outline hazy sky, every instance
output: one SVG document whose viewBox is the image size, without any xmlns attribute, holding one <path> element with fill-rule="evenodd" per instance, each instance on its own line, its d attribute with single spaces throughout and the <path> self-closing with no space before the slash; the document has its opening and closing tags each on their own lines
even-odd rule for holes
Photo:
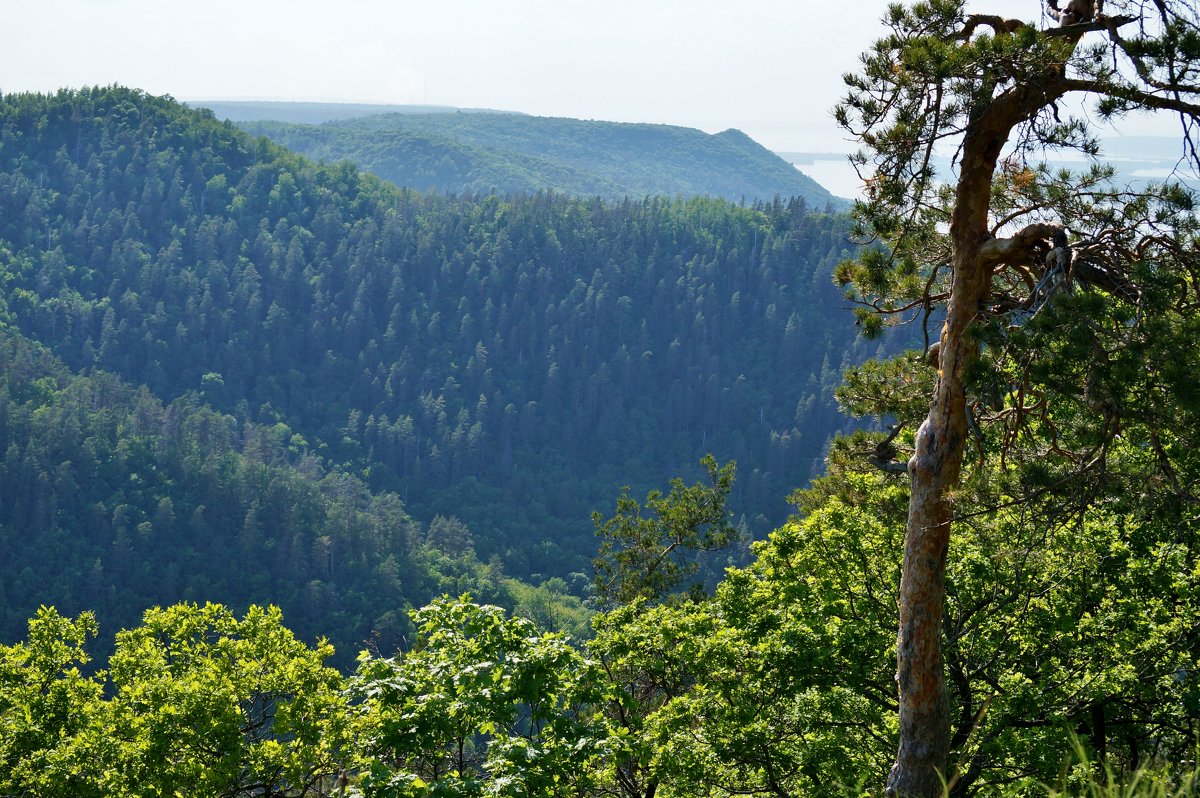
<svg viewBox="0 0 1200 798">
<path fill-rule="evenodd" d="M 246 0 L 4 0 L 4 42 L 0 50 L 0 91 L 10 92 L 117 83 L 182 99 L 270 99 L 453 105 L 592 119 L 678 124 L 713 132 L 738 127 L 773 150 L 852 150 L 832 121 L 830 110 L 841 94 L 841 74 L 855 68 L 858 54 L 880 35 L 886 0 L 687 0 Z M 1029 19 L 1040 16 L 1039 0 L 978 0 L 971 8 Z"/>
</svg>

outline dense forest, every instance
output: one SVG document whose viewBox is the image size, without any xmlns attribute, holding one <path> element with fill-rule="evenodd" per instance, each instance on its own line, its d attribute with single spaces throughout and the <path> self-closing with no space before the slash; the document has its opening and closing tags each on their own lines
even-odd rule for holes
<svg viewBox="0 0 1200 798">
<path fill-rule="evenodd" d="M 1159 61 L 1121 69 L 1076 43 L 1104 26 L 1041 29 L 996 17 L 963 19 L 961 2 L 939 0 L 890 10 L 892 34 L 871 51 L 836 116 L 873 148 L 859 163 L 876 171 L 852 222 L 795 200 L 631 199 L 416 194 L 341 165 L 320 165 L 165 98 L 114 88 L 0 99 L 0 416 L 6 641 L 0 651 L 0 795 L 693 798 L 697 796 L 1193 796 L 1200 719 L 1200 229 L 1194 196 L 1176 184 L 1130 190 L 1099 164 L 1073 174 L 1022 159 L 1087 129 L 1059 124 L 1064 54 L 1092 73 L 1112 112 L 1181 103 L 1152 82 L 1173 79 Z M 854 337 L 844 301 L 868 338 L 915 316 L 935 344 L 899 353 Z M 1172 57 L 1195 44 L 1168 29 L 1159 43 L 1110 38 L 1113 58 Z M 931 180 L 936 141 L 963 138 L 958 193 Z M 841 369 L 840 408 L 870 422 L 847 435 L 827 396 Z M 1195 30 L 1195 9 L 1167 0 L 1155 7 Z M 774 522 L 770 502 L 792 486 L 793 516 Z M 882 244 L 850 251 L 848 233 Z M 1006 136 L 1025 147 L 998 161 Z M 776 526 L 745 551 L 745 534 Z"/>
<path fill-rule="evenodd" d="M 1049 5 L 1054 24 L 967 14 L 962 0 L 891 5 L 885 35 L 864 57 L 834 118 L 864 145 L 855 165 L 871 176 L 849 220 L 799 200 L 574 198 L 559 194 L 422 194 L 361 173 L 351 163 L 319 164 L 168 99 L 117 88 L 0 97 L 0 607 L 0 796 L 362 798 L 838 798 L 860 794 L 907 798 L 1187 798 L 1200 792 L 1200 254 L 1198 198 L 1181 183 L 1124 185 L 1100 162 L 1065 171 L 1036 160 L 1048 150 L 1098 151 L 1089 120 L 1064 117 L 1067 96 L 1090 94 L 1103 120 L 1154 109 L 1178 112 L 1195 168 L 1200 18 L 1192 2 Z M 920 349 L 882 345 L 896 325 L 919 332 Z M 955 143 L 959 171 L 938 176 L 935 153 Z M 770 503 L 793 486 L 786 519 Z"/>
<path fill-rule="evenodd" d="M 326 161 L 349 160 L 362 169 L 401 186 L 429 192 L 528 193 L 549 190 L 585 198 L 598 197 L 616 201 L 654 196 L 713 196 L 736 202 L 766 200 L 779 196 L 802 198 L 812 209 L 845 208 L 848 204 L 740 131 L 731 129 L 712 135 L 694 129 L 664 125 L 618 123 L 488 112 L 434 113 L 405 112 L 370 115 L 306 125 L 278 121 L 279 115 L 237 123 L 252 133 L 265 136 L 298 153 Z M 237 103 L 216 104 L 219 113 L 237 112 Z"/>
<path fill-rule="evenodd" d="M 439 594 L 465 592 L 515 608 L 547 625 L 579 630 L 584 615 L 559 581 L 535 589 L 505 576 L 498 561 L 483 565 L 475 556 L 469 531 L 458 519 L 436 516 L 424 525 L 412 520 L 396 494 L 373 493 L 355 476 L 325 469 L 300 436 L 280 422 L 265 428 L 210 409 L 194 391 L 165 405 L 144 387 L 134 388 L 106 371 L 76 376 L 38 345 L 0 330 L 0 451 L 5 452 L 0 465 L 0 545 L 5 553 L 5 574 L 0 586 L 0 627 L 15 638 L 33 607 L 52 602 L 66 613 L 93 610 L 112 626 L 134 624 L 145 608 L 184 600 L 205 601 L 218 597 L 234 606 L 271 602 L 287 608 L 290 625 L 306 638 L 331 637 L 340 653 L 337 664 L 347 667 L 362 645 L 393 651 L 409 633 L 406 610 Z"/>
<path fill-rule="evenodd" d="M 113 88 L 4 97 L 0 105 L 0 305 L 14 362 L 37 362 L 39 368 L 5 375 L 5 486 L 0 523 L 22 556 L 5 559 L 5 632 L 12 638 L 40 600 L 100 611 L 119 604 L 125 625 L 146 605 L 177 598 L 281 602 L 306 633 L 325 612 L 339 640 L 362 639 L 388 612 L 443 592 L 439 567 L 409 564 L 431 537 L 446 555 L 492 563 L 450 567 L 454 572 L 552 578 L 559 593 L 585 591 L 596 545 L 590 513 L 612 507 L 623 484 L 642 491 L 678 474 L 696 474 L 703 453 L 740 463 L 732 508 L 749 532 L 762 534 L 786 515 L 786 493 L 818 472 L 827 437 L 842 425 L 830 397 L 841 366 L 864 355 L 827 274 L 846 250 L 846 221 L 793 200 L 738 206 L 714 199 L 578 200 L 551 193 L 516 196 L 433 196 L 397 189 L 345 165 L 321 166 L 167 99 Z M 495 597 L 495 585 L 469 588 L 480 598 Z M 364 598 L 375 591 L 390 599 L 373 609 Z"/>
</svg>

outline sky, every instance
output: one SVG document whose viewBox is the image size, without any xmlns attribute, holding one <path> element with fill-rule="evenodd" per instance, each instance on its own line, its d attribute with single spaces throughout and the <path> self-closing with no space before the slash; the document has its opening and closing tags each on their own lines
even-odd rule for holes
<svg viewBox="0 0 1200 798">
<path fill-rule="evenodd" d="M 590 119 L 675 124 L 714 132 L 737 127 L 774 150 L 849 151 L 852 147 L 832 121 L 831 108 L 841 95 L 841 75 L 855 68 L 857 57 L 880 33 L 885 0 L 842 0 L 830 3 L 790 0 L 340 0 L 7 0 L 0 60 L 0 92 L 41 91 L 116 83 L 183 100 L 257 99 L 451 105 Z M 986 4 L 989 11 L 1037 18 L 1038 0 L 995 0 Z"/>
<path fill-rule="evenodd" d="M 831 109 L 842 93 L 841 75 L 856 68 L 858 54 L 884 32 L 880 22 L 887 0 L 687 0 L 178 0 L 4 0 L 4 40 L 0 52 L 0 92 L 42 91 L 117 83 L 184 100 L 277 100 L 447 105 L 589 119 L 681 125 L 714 132 L 736 127 L 776 151 L 850 152 L 854 147 L 832 121 Z M 978 0 L 967 9 L 1037 20 L 1041 11 L 1039 0 Z"/>
</svg>

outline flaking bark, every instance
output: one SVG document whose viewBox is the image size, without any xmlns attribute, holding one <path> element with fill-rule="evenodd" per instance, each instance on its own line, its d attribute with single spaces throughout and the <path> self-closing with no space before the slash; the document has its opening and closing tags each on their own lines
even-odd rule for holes
<svg viewBox="0 0 1200 798">
<path fill-rule="evenodd" d="M 1001 241 L 989 236 L 988 213 L 993 177 L 1000 154 L 1014 127 L 1059 96 L 1054 90 L 1063 76 L 1051 73 L 1037 90 L 1021 85 L 998 96 L 979 112 L 966 131 L 950 233 L 953 249 L 953 276 L 947 315 L 940 338 L 940 370 L 928 416 L 916 434 L 915 451 L 908 465 L 911 489 L 899 599 L 900 622 L 897 643 L 897 683 L 899 694 L 900 746 L 886 788 L 891 796 L 939 796 L 950 775 L 946 773 L 950 738 L 948 697 L 945 682 L 942 643 L 942 622 L 945 592 L 945 572 L 953 510 L 952 492 L 959 479 L 968 432 L 964 373 L 978 355 L 978 347 L 967 331 L 989 291 L 993 265 L 1007 253 L 1020 250 L 1036 231 L 1028 230 Z"/>
</svg>

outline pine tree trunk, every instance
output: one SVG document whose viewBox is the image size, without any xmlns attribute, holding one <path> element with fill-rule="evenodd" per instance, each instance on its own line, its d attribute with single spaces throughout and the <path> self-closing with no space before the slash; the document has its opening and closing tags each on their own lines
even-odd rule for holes
<svg viewBox="0 0 1200 798">
<path fill-rule="evenodd" d="M 958 255 L 949 318 L 942 331 L 940 352 L 942 371 L 928 417 L 917 434 L 915 453 L 909 462 L 911 489 L 899 599 L 900 626 L 897 641 L 897 682 L 899 693 L 900 747 L 888 783 L 888 795 L 931 797 L 941 795 L 949 753 L 949 710 L 942 651 L 942 626 L 946 565 L 953 508 L 950 494 L 960 474 L 967 430 L 963 367 L 975 354 L 964 332 L 981 296 L 977 268 L 958 268 Z"/>
<path fill-rule="evenodd" d="M 945 573 L 953 511 L 952 492 L 959 479 L 967 435 L 965 380 L 966 367 L 978 356 L 977 346 L 967 332 L 990 288 L 991 268 L 980 252 L 988 236 L 988 212 L 993 172 L 1012 127 L 1021 119 L 1029 99 L 1003 95 L 979 115 L 966 134 L 950 232 L 953 249 L 953 276 L 946 321 L 941 332 L 939 375 L 927 418 L 916 435 L 915 452 L 908 465 L 911 488 L 899 598 L 900 623 L 897 641 L 897 681 L 899 697 L 899 750 L 886 787 L 890 796 L 936 797 L 943 793 L 949 755 L 950 715 L 942 652 L 942 624 L 945 589 Z"/>
</svg>

